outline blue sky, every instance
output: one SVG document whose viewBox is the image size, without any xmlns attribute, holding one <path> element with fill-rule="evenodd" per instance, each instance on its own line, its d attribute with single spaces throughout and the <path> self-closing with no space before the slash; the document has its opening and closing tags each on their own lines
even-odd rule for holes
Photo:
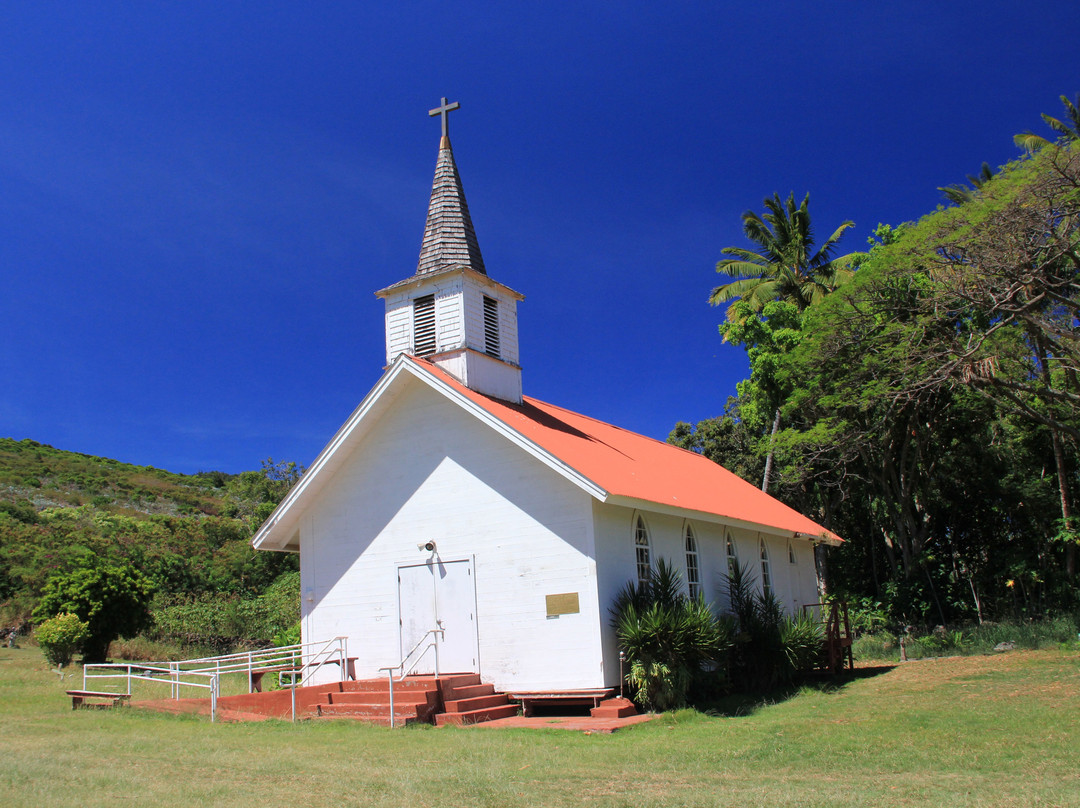
<svg viewBox="0 0 1080 808">
<path fill-rule="evenodd" d="M 722 345 L 715 328 L 723 313 L 706 305 L 721 247 L 744 244 L 739 215 L 773 193 L 811 193 L 811 211 L 822 238 L 846 218 L 857 224 L 840 246 L 860 250 L 876 224 L 914 219 L 940 204 L 939 187 L 1017 156 L 1011 135 L 1028 128 L 1044 132 L 1039 112 L 1061 113 L 1060 95 L 1080 92 L 1080 4 L 1069 2 L 743 3 L 245 3 L 188 1 L 180 3 L 7 3 L 0 7 L 0 435 L 182 472 L 255 469 L 266 456 L 308 464 L 376 381 L 384 363 L 382 304 L 372 293 L 415 272 L 437 151 L 440 124 L 426 114 L 444 95 L 462 105 L 451 117 L 452 142 L 488 273 L 527 297 L 519 309 L 525 392 L 660 439 L 678 422 L 717 415 L 747 369 L 742 351 Z"/>
</svg>

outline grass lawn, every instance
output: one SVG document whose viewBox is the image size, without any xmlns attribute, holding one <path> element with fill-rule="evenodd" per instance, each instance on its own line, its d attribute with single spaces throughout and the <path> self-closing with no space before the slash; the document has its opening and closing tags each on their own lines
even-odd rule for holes
<svg viewBox="0 0 1080 808">
<path fill-rule="evenodd" d="M 393 731 L 349 722 L 210 724 L 206 719 L 145 713 L 134 709 L 72 712 L 62 690 L 81 687 L 81 674 L 63 681 L 47 669 L 37 648 L 0 649 L 0 806 L 151 805 L 307 806 L 398 805 L 421 806 L 573 805 L 630 806 L 1080 806 L 1080 652 L 1053 650 L 916 662 L 858 677 L 829 690 L 806 688 L 783 702 L 761 706 L 736 717 L 712 717 L 685 710 L 608 736 L 553 730 L 490 730 L 417 727 Z"/>
</svg>

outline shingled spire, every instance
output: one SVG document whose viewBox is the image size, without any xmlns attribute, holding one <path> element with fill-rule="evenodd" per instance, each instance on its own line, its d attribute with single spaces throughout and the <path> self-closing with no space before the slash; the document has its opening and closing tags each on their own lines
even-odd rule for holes
<svg viewBox="0 0 1080 808">
<path fill-rule="evenodd" d="M 386 362 L 389 367 L 403 354 L 425 359 L 472 390 L 497 399 L 520 404 L 523 399 L 519 359 L 516 305 L 524 296 L 487 275 L 474 232 L 448 137 L 448 112 L 460 106 L 443 98 L 441 105 L 428 114 L 442 116 L 442 136 L 423 244 L 416 273 L 376 293 L 386 304 Z"/>
<path fill-rule="evenodd" d="M 487 275 L 471 219 L 448 135 L 448 112 L 459 107 L 457 101 L 449 105 L 444 97 L 440 107 L 429 111 L 430 116 L 439 115 L 442 119 L 442 135 L 422 246 L 417 267 L 417 276 L 455 267 L 466 267 Z"/>
</svg>

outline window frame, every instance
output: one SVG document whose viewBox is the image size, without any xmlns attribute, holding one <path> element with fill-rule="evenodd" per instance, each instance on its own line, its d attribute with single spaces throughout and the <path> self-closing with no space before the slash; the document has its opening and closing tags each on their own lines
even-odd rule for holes
<svg viewBox="0 0 1080 808">
<path fill-rule="evenodd" d="M 771 568 L 771 561 L 766 544 L 763 538 L 759 538 L 762 592 L 765 597 L 776 594 L 772 583 Z"/>
<path fill-rule="evenodd" d="M 646 522 L 640 514 L 636 514 L 633 525 L 633 533 L 637 581 L 639 585 L 647 583 L 651 576 L 651 537 Z"/>
<path fill-rule="evenodd" d="M 696 599 L 702 592 L 700 569 L 700 556 L 697 539 L 690 523 L 686 521 L 684 529 L 684 546 L 686 562 L 686 579 L 689 598 Z"/>
</svg>

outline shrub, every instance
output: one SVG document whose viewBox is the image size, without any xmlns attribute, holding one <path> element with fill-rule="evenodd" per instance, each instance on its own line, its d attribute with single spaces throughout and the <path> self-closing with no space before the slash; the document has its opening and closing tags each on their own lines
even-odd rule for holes
<svg viewBox="0 0 1080 808">
<path fill-rule="evenodd" d="M 618 595 L 611 611 L 617 636 L 630 664 L 628 679 L 638 703 L 653 710 L 665 710 L 685 706 L 690 685 L 706 666 L 718 662 L 730 641 L 702 597 L 692 599 L 683 594 L 680 575 L 669 562 L 661 558 L 645 583 L 627 583 Z"/>
<path fill-rule="evenodd" d="M 90 562 L 91 566 L 79 567 L 66 574 L 55 575 L 47 582 L 34 614 L 35 620 L 42 620 L 63 613 L 73 613 L 88 624 L 88 633 L 82 644 L 84 662 L 104 662 L 110 642 L 120 636 L 135 636 L 149 621 L 148 607 L 151 591 L 150 583 L 129 564 L 109 565 Z"/>
<path fill-rule="evenodd" d="M 791 617 L 785 617 L 780 625 L 781 644 L 791 672 L 800 672 L 813 670 L 821 666 L 823 660 L 824 640 L 823 625 L 808 614 L 804 613 Z"/>
<path fill-rule="evenodd" d="M 809 615 L 786 617 L 775 595 L 756 592 L 754 577 L 741 565 L 735 565 L 726 577 L 726 581 L 734 633 L 733 650 L 729 657 L 729 677 L 739 690 L 763 692 L 790 681 L 797 672 L 818 667 L 823 647 L 822 626 Z"/>
<path fill-rule="evenodd" d="M 74 654 L 89 635 L 89 626 L 73 613 L 62 613 L 40 624 L 35 631 L 35 638 L 49 664 L 59 667 L 69 665 Z"/>
</svg>

